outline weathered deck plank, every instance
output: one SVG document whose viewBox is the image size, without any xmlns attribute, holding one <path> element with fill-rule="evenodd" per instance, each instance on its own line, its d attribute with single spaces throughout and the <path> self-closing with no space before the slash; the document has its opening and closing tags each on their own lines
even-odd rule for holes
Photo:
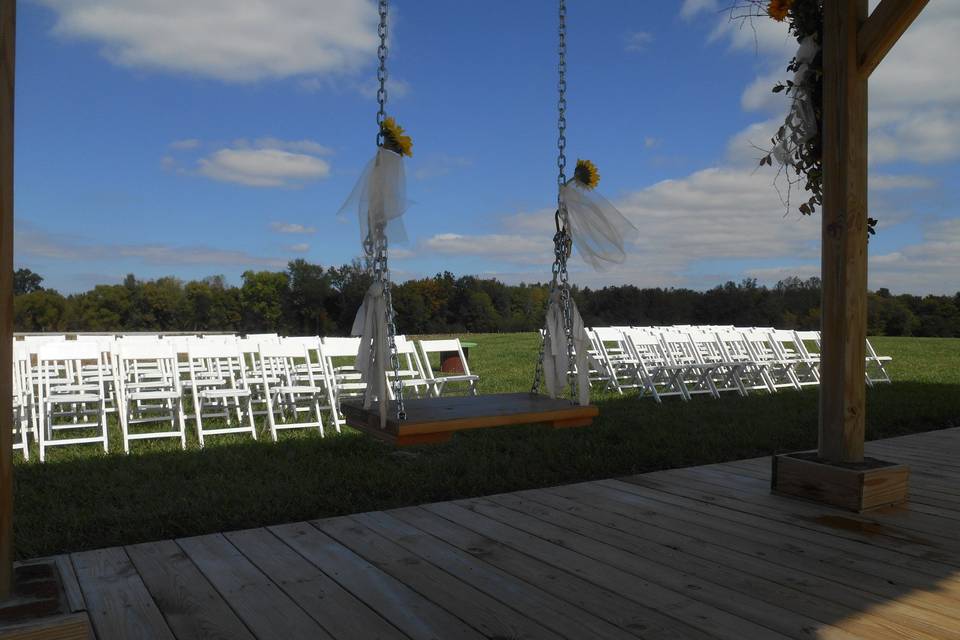
<svg viewBox="0 0 960 640">
<path fill-rule="evenodd" d="M 59 556 L 56 562 L 68 569 L 66 587 L 72 607 L 87 608 L 98 638 L 307 638 L 411 640 L 451 638 L 598 639 L 604 640 L 744 638 L 960 640 L 960 428 L 867 443 L 866 454 L 910 464 L 912 499 L 907 505 L 858 515 L 769 493 L 770 458 L 754 459 L 321 520 Z"/>
</svg>

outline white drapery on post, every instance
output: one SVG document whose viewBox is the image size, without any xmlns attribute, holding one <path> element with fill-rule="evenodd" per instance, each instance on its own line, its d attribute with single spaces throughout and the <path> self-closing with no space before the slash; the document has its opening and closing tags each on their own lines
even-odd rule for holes
<svg viewBox="0 0 960 640">
<path fill-rule="evenodd" d="M 385 429 L 389 402 L 387 371 L 391 358 L 391 335 L 389 324 L 392 312 L 388 286 L 389 275 L 386 271 L 386 242 L 395 243 L 406 241 L 406 237 L 401 218 L 408 206 L 405 189 L 405 174 L 401 154 L 379 147 L 375 157 L 368 163 L 347 200 L 338 213 L 339 217 L 356 208 L 361 232 L 361 239 L 368 262 L 372 266 L 374 279 L 357 313 L 351 333 L 361 338 L 356 367 L 366 385 L 364 395 L 364 408 L 369 409 L 375 399 L 379 402 L 380 427 Z"/>
<path fill-rule="evenodd" d="M 562 394 L 567 384 L 569 364 L 568 349 L 564 325 L 562 293 L 559 288 L 555 288 L 551 296 L 547 309 L 544 342 L 543 369 L 544 382 L 549 396 L 555 398 Z M 572 297 L 569 302 L 575 357 L 578 397 L 579 404 L 586 407 L 589 403 L 588 339 L 582 319 Z"/>
<path fill-rule="evenodd" d="M 369 410 L 374 400 L 379 400 L 379 413 L 381 429 L 386 427 L 388 402 L 386 368 L 390 355 L 384 285 L 383 281 L 375 281 L 368 290 L 355 318 L 351 333 L 354 336 L 360 336 L 361 340 L 356 362 L 356 367 L 366 385 L 364 392 L 364 408 Z"/>
<path fill-rule="evenodd" d="M 799 146 L 807 142 L 818 134 L 815 111 L 813 106 L 814 98 L 807 85 L 807 76 L 812 72 L 810 67 L 821 47 L 813 35 L 804 37 L 795 56 L 797 67 L 793 80 L 791 107 L 784 122 L 785 134 L 772 152 L 779 164 L 792 166 L 796 163 L 795 154 Z"/>
<path fill-rule="evenodd" d="M 608 201 L 596 192 L 583 188 L 574 180 L 560 187 L 560 198 L 566 209 L 569 223 L 569 229 L 574 245 L 581 258 L 596 270 L 603 271 L 611 265 L 622 263 L 626 256 L 624 244 L 638 234 L 638 230 Z"/>
</svg>

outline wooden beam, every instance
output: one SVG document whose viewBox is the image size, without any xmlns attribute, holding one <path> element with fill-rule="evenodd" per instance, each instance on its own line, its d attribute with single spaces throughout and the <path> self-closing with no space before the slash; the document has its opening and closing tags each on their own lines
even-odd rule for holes
<svg viewBox="0 0 960 640">
<path fill-rule="evenodd" d="M 867 256 L 867 76 L 860 73 L 857 57 L 857 33 L 868 12 L 867 0 L 824 0 L 823 83 L 823 177 L 822 242 L 822 341 L 819 432 L 819 456 L 829 462 L 858 462 L 863 459 L 865 416 L 865 367 Z"/>
<path fill-rule="evenodd" d="M 929 0 L 883 0 L 860 27 L 857 38 L 857 51 L 860 73 L 868 77 L 878 65 L 927 4 Z"/>
<path fill-rule="evenodd" d="M 13 577 L 13 539 L 12 392 L 13 288 L 13 159 L 15 60 L 15 0 L 0 0 L 0 600 L 7 598 L 11 593 Z"/>
</svg>

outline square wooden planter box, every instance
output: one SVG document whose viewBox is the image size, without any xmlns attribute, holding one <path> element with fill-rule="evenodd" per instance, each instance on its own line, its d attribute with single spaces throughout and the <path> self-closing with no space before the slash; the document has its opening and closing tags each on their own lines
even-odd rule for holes
<svg viewBox="0 0 960 640">
<path fill-rule="evenodd" d="M 71 606 L 65 592 L 58 568 L 53 561 L 33 561 L 14 567 L 14 589 L 11 597 L 0 602 L 0 640 L 91 640 L 93 635 L 87 614 Z"/>
<path fill-rule="evenodd" d="M 818 460 L 816 450 L 775 455 L 772 459 L 772 491 L 777 494 L 798 497 L 858 512 L 904 503 L 908 498 L 909 468 L 905 465 L 865 457 L 863 464 L 831 464 Z"/>
</svg>

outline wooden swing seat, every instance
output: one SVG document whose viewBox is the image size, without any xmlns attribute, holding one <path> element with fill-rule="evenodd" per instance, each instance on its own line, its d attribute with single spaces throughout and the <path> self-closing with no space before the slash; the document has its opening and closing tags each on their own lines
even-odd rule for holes
<svg viewBox="0 0 960 640">
<path fill-rule="evenodd" d="M 413 398 L 405 401 L 406 420 L 398 422 L 395 402 L 390 402 L 386 428 L 380 428 L 378 403 L 374 403 L 368 411 L 360 402 L 344 402 L 341 409 L 348 425 L 397 446 L 439 443 L 448 441 L 455 432 L 501 426 L 545 423 L 554 428 L 565 428 L 589 426 L 600 411 L 595 405 L 582 406 L 571 404 L 568 400 L 556 399 L 533 393 L 506 393 L 489 395 L 428 398 Z"/>
</svg>

